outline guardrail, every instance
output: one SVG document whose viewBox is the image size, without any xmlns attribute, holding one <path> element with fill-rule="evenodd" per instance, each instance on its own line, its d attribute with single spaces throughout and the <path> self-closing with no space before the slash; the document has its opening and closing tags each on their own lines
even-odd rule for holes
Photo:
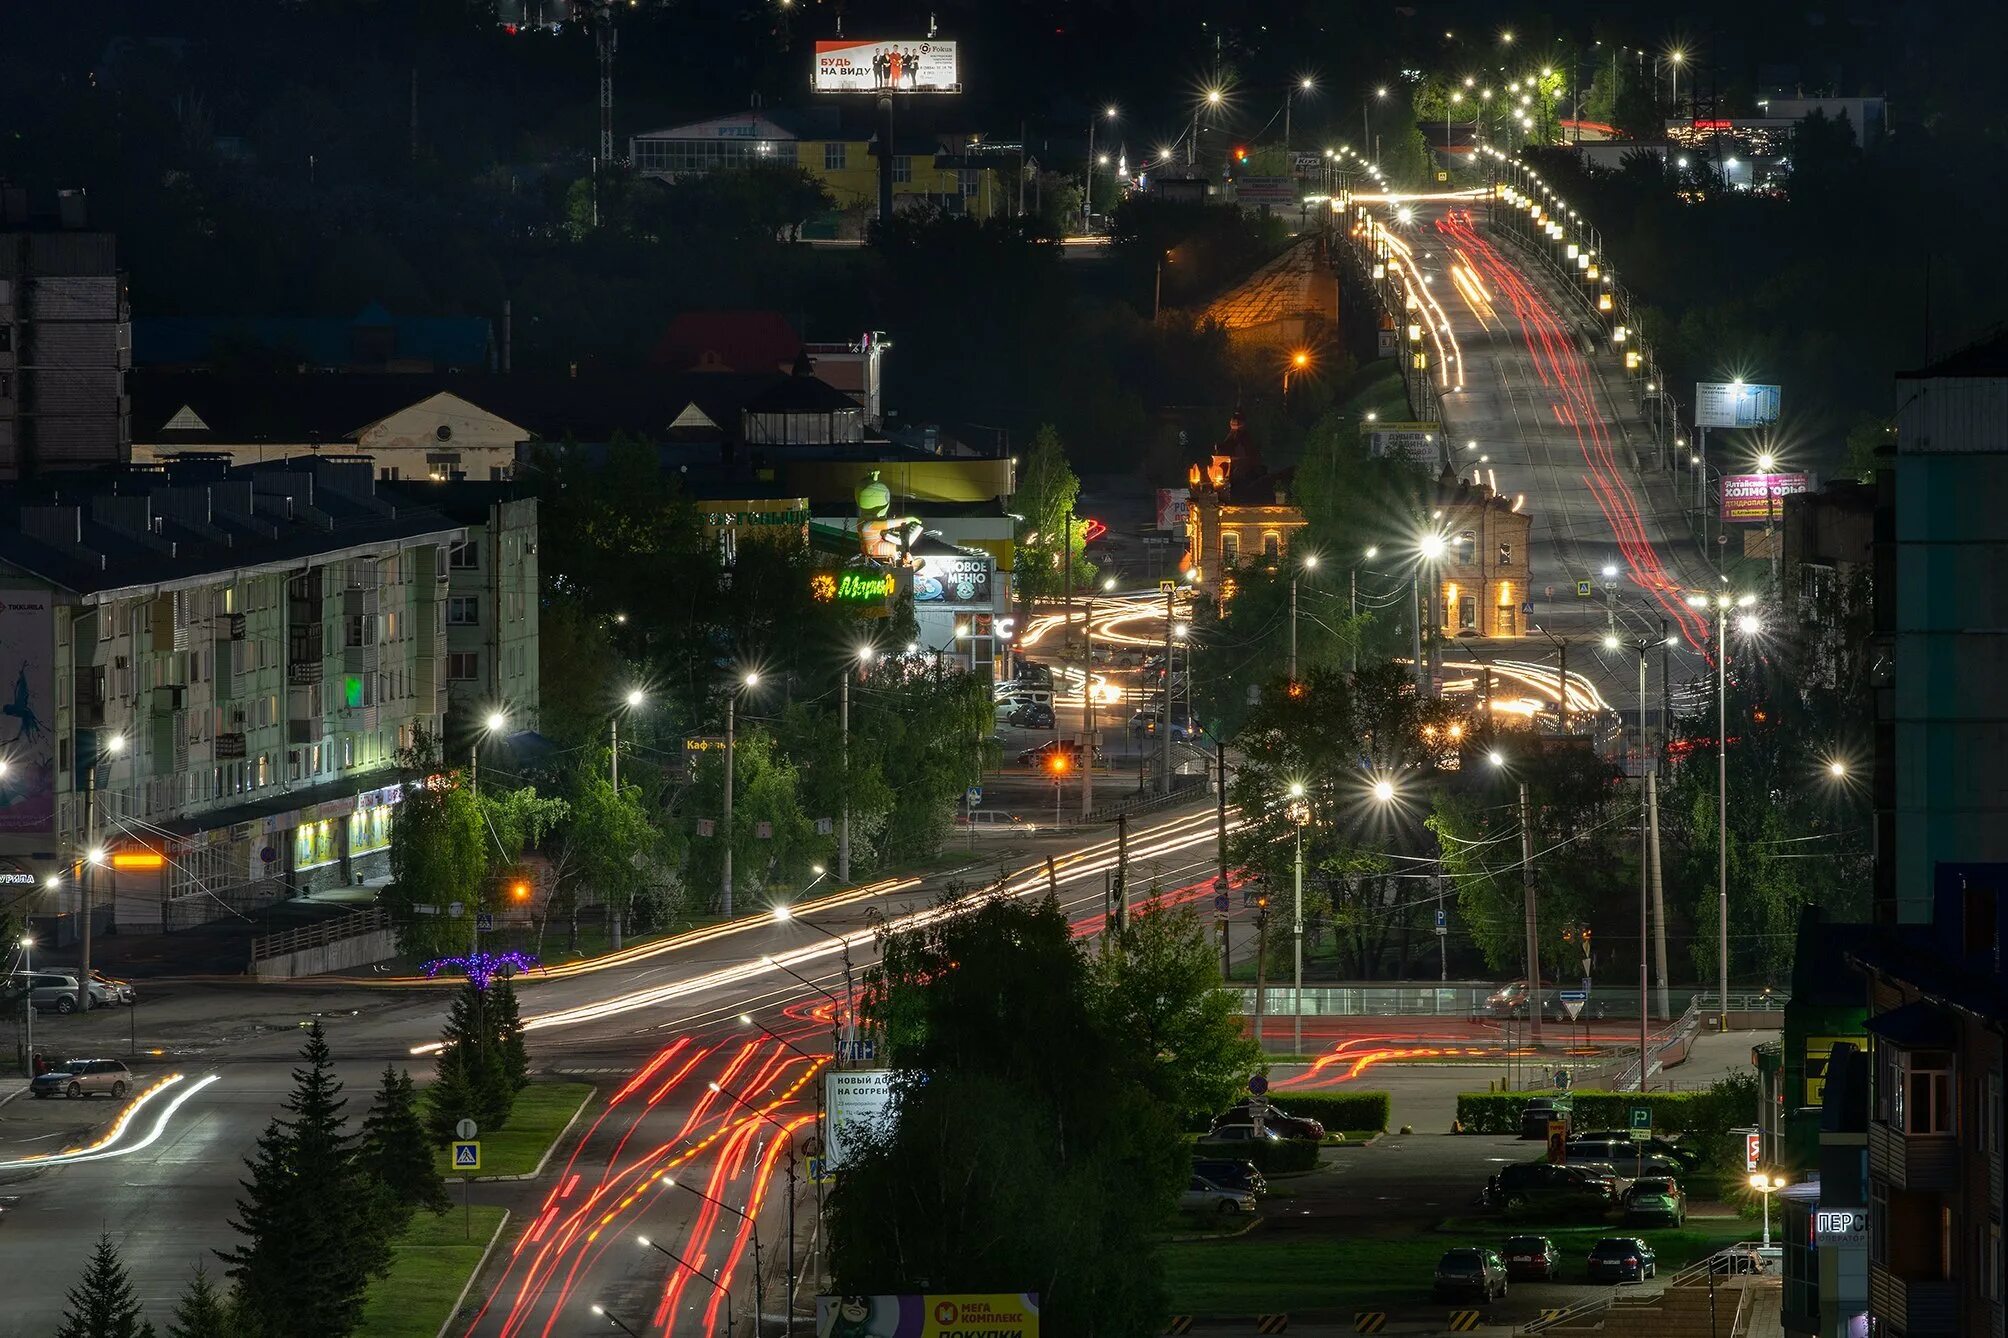
<svg viewBox="0 0 2008 1338">
<path fill-rule="evenodd" d="M 380 907 L 374 907 L 348 915 L 321 921 L 292 930 L 254 938 L 251 945 L 251 960 L 255 962 L 324 947 L 339 941 L 391 928 L 390 912 Z"/>
<path fill-rule="evenodd" d="M 1340 228 L 1348 244 L 1343 248 L 1359 272 L 1360 282 L 1374 293 L 1382 313 L 1393 328 L 1398 363 L 1410 409 L 1420 421 L 1440 423 L 1443 419 L 1442 388 L 1428 366 L 1415 366 L 1420 348 L 1419 341 L 1404 341 L 1402 335 L 1411 318 L 1408 309 L 1408 295 L 1398 286 L 1385 228 L 1370 217 L 1364 205 L 1354 204 L 1348 191 L 1341 198 Z"/>
<path fill-rule="evenodd" d="M 1087 821 L 1091 823 L 1112 821 L 1118 816 L 1135 816 L 1190 801 L 1208 786 L 1208 777 L 1200 773 L 1174 773 L 1169 793 L 1131 793 L 1090 810 Z"/>
</svg>

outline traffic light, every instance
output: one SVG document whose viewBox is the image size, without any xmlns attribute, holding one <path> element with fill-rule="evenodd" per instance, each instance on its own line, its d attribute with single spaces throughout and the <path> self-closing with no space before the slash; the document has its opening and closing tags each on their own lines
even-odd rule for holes
<svg viewBox="0 0 2008 1338">
<path fill-rule="evenodd" d="M 1237 146 L 1234 151 L 1235 158 L 1237 162 L 1245 163 L 1248 158 L 1248 151 L 1246 147 L 1242 146 Z"/>
</svg>

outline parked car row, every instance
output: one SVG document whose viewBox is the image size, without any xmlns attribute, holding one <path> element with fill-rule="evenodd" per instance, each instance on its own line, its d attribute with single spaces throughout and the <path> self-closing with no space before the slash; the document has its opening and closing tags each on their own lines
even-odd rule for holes
<svg viewBox="0 0 2008 1338">
<path fill-rule="evenodd" d="M 1561 1255 L 1551 1239 L 1536 1235 L 1509 1236 L 1501 1250 L 1468 1246 L 1449 1249 L 1439 1259 L 1432 1283 L 1437 1300 L 1476 1300 L 1487 1303 L 1505 1299 L 1511 1281 L 1557 1281 L 1563 1276 Z M 1640 1282 L 1658 1275 L 1655 1250 L 1641 1238 L 1612 1236 L 1599 1239 L 1584 1258 L 1583 1277 L 1591 1282 Z"/>
<path fill-rule="evenodd" d="M 1609 1163 L 1573 1161 L 1560 1165 L 1541 1160 L 1505 1166 L 1489 1179 L 1482 1197 L 1487 1206 L 1514 1211 L 1536 1211 L 1554 1215 L 1600 1220 L 1621 1209 L 1626 1221 L 1684 1224 L 1688 1210 L 1685 1194 L 1676 1178 L 1664 1174 L 1627 1180 L 1619 1168 Z"/>
<path fill-rule="evenodd" d="M 1223 1215 L 1251 1214 L 1255 1211 L 1256 1197 L 1267 1192 L 1266 1180 L 1252 1162 L 1225 1158 L 1197 1157 L 1193 1160 L 1189 1186 L 1181 1195 L 1179 1205 L 1182 1211 Z"/>
<path fill-rule="evenodd" d="M 128 1067 L 121 1061 L 113 1059 L 78 1059 L 67 1059 L 31 1078 L 29 1091 L 35 1098 L 48 1098 L 60 1094 L 74 1099 L 92 1095 L 105 1095 L 122 1100 L 132 1088 L 133 1079 Z"/>
</svg>

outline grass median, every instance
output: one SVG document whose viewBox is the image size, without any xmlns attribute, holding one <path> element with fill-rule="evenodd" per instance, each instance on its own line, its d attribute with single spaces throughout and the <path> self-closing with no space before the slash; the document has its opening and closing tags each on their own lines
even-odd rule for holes
<svg viewBox="0 0 2008 1338">
<path fill-rule="evenodd" d="M 517 1095 L 507 1126 L 497 1131 L 482 1131 L 478 1140 L 481 1147 L 481 1165 L 476 1176 L 522 1176 L 534 1172 L 553 1141 L 559 1136 L 594 1088 L 588 1082 L 534 1081 Z M 451 1163 L 450 1148 L 438 1151 L 439 1167 L 448 1178 L 457 1178 Z"/>
<path fill-rule="evenodd" d="M 1489 1219 L 1455 1219 L 1437 1230 L 1392 1237 L 1273 1235 L 1261 1228 L 1225 1239 L 1175 1242 L 1160 1247 L 1173 1314 L 1240 1315 L 1293 1310 L 1368 1308 L 1430 1302 L 1435 1263 L 1446 1249 L 1465 1244 L 1499 1245 L 1510 1234 L 1548 1235 L 1564 1260 L 1565 1280 L 1582 1280 L 1582 1260 L 1597 1239 L 1609 1235 L 1640 1235 L 1657 1249 L 1661 1276 L 1668 1276 L 1718 1248 L 1748 1236 L 1747 1223 L 1725 1219 L 1692 1219 L 1683 1229 L 1655 1230 L 1612 1226 L 1548 1228 Z"/>
<path fill-rule="evenodd" d="M 468 1210 L 458 1205 L 443 1215 L 419 1212 L 404 1235 L 393 1243 L 389 1274 L 372 1282 L 366 1298 L 359 1332 L 378 1338 L 433 1338 L 444 1324 L 506 1212 L 498 1206 L 475 1206 Z"/>
</svg>

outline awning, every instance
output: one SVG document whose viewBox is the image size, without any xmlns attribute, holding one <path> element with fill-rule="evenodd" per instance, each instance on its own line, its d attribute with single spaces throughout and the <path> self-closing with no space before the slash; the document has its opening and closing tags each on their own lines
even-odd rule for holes
<svg viewBox="0 0 2008 1338">
<path fill-rule="evenodd" d="M 1957 1030 L 1953 1020 L 1944 1009 L 1936 1005 L 1920 1001 L 1907 1004 L 1869 1018 L 1866 1024 L 1868 1030 L 1883 1041 L 1905 1050 L 1951 1049 L 1957 1042 Z"/>
</svg>

